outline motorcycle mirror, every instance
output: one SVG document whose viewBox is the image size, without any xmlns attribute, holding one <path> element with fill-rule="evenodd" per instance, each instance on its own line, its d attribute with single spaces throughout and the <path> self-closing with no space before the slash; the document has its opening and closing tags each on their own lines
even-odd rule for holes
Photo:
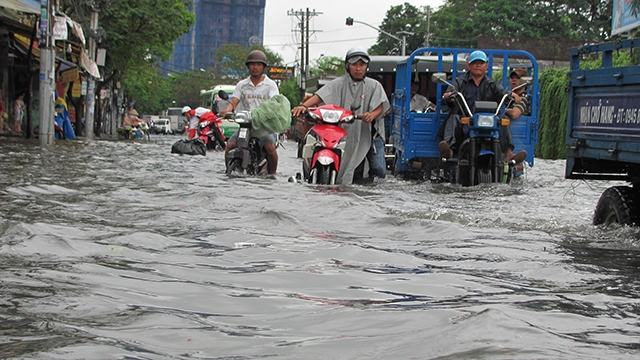
<svg viewBox="0 0 640 360">
<path fill-rule="evenodd" d="M 434 73 L 432 76 L 432 81 L 435 82 L 442 82 L 446 81 L 446 73 L 442 72 L 438 72 L 440 73 Z"/>
</svg>

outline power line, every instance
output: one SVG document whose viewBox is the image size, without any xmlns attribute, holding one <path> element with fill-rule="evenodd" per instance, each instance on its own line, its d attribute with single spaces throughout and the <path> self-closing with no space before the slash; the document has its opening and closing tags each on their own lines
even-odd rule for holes
<svg viewBox="0 0 640 360">
<path fill-rule="evenodd" d="M 309 46 L 310 34 L 314 34 L 318 31 L 310 31 L 310 18 L 323 14 L 315 10 L 311 11 L 307 8 L 304 10 L 295 11 L 292 9 L 287 12 L 287 15 L 296 17 L 299 21 L 299 26 L 301 38 L 301 43 L 300 50 L 301 52 L 300 71 L 301 78 L 300 89 L 301 94 L 303 97 L 306 89 L 306 84 L 307 70 L 309 66 Z M 291 32 L 295 32 L 299 31 L 294 28 Z"/>
</svg>

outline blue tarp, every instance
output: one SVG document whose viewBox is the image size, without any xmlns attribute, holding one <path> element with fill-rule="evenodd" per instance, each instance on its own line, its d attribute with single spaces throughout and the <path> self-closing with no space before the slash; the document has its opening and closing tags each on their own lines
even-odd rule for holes
<svg viewBox="0 0 640 360">
<path fill-rule="evenodd" d="M 57 126 L 63 130 L 64 139 L 71 140 L 76 138 L 74 130 L 71 123 L 69 115 L 67 110 L 61 113 L 57 113 L 54 119 Z M 56 139 L 61 139 L 60 135 L 57 131 L 55 135 Z"/>
</svg>

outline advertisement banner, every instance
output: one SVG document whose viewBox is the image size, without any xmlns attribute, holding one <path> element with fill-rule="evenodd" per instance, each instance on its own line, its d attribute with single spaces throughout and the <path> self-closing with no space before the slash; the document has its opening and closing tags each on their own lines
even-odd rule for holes
<svg viewBox="0 0 640 360">
<path fill-rule="evenodd" d="M 640 26 L 640 18 L 633 14 L 630 0 L 613 0 L 612 9 L 612 28 L 611 35 L 614 35 L 629 31 L 639 26 Z"/>
</svg>

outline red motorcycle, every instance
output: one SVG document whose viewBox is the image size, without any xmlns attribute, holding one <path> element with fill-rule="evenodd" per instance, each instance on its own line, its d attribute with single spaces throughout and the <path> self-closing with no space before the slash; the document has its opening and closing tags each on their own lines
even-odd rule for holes
<svg viewBox="0 0 640 360">
<path fill-rule="evenodd" d="M 330 104 L 308 109 L 306 114 L 307 120 L 315 123 L 307 133 L 305 137 L 305 142 L 302 149 L 303 169 L 304 180 L 312 184 L 325 184 L 330 185 L 336 183 L 336 178 L 340 168 L 342 155 L 344 151 L 347 133 L 340 125 L 346 123 L 350 123 L 356 118 L 352 112 L 336 105 Z"/>
<path fill-rule="evenodd" d="M 226 144 L 226 139 L 222 130 L 222 121 L 210 110 L 199 115 L 195 115 L 199 117 L 198 130 L 198 137 L 206 146 L 207 150 L 215 149 L 217 144 L 224 151 Z"/>
</svg>

